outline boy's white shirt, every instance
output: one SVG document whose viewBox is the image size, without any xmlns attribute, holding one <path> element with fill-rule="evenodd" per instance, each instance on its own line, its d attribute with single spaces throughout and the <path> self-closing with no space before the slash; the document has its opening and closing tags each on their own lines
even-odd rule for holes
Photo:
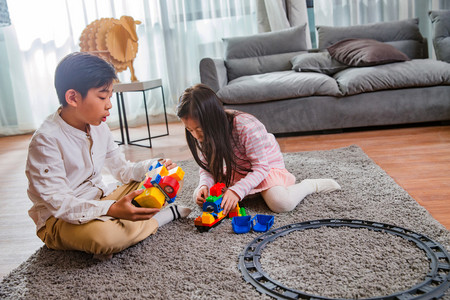
<svg viewBox="0 0 450 300">
<path fill-rule="evenodd" d="M 52 216 L 74 224 L 81 224 L 96 219 L 103 219 L 110 207 L 116 201 L 112 200 L 99 201 L 99 197 L 108 195 L 118 186 L 114 183 L 106 185 L 102 179 L 102 170 L 104 166 L 114 178 L 123 183 L 141 180 L 152 163 L 154 159 L 133 163 L 126 160 L 124 155 L 114 141 L 111 131 L 106 123 L 102 123 L 98 126 L 90 126 L 90 135 L 92 139 L 92 148 L 88 134 L 69 125 L 60 117 L 59 110 L 47 118 L 33 136 L 29 146 L 25 172 L 29 181 L 28 190 L 28 195 L 33 204 L 29 212 L 30 217 L 35 221 L 37 230 L 44 226 L 47 219 Z"/>
</svg>

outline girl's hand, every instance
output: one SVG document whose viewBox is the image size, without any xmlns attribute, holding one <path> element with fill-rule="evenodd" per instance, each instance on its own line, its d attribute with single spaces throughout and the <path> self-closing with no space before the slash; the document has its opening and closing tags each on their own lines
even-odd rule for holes
<svg viewBox="0 0 450 300">
<path fill-rule="evenodd" d="M 111 205 L 106 215 L 120 219 L 124 219 L 134 221 L 143 220 L 147 220 L 153 217 L 156 213 L 160 211 L 160 209 L 154 208 L 150 208 L 138 207 L 134 206 L 131 202 L 133 199 L 144 191 L 142 188 L 141 190 L 137 190 L 130 193 Z"/>
<path fill-rule="evenodd" d="M 239 202 L 240 198 L 235 192 L 229 189 L 224 193 L 222 203 L 221 205 L 223 209 L 223 213 L 225 216 L 228 215 L 229 212 L 236 207 L 238 202 Z"/>
<path fill-rule="evenodd" d="M 196 200 L 197 205 L 199 205 L 201 207 L 206 200 L 206 199 L 209 195 L 208 191 L 208 187 L 206 186 L 201 186 L 197 193 Z"/>
<path fill-rule="evenodd" d="M 162 164 L 168 169 L 166 170 L 169 170 L 174 168 L 178 165 L 175 163 L 171 161 L 173 160 L 169 159 L 163 159 L 161 163 Z"/>
</svg>

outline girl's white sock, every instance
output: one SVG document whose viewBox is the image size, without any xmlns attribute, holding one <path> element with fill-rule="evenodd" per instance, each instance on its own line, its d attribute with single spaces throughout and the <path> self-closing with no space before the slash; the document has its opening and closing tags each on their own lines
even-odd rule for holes
<svg viewBox="0 0 450 300">
<path fill-rule="evenodd" d="M 186 207 L 181 207 L 176 205 L 172 205 L 162 210 L 153 216 L 153 218 L 157 220 L 159 227 L 160 227 L 174 220 L 187 217 L 191 212 L 191 209 Z"/>
<path fill-rule="evenodd" d="M 340 185 L 334 180 L 332 179 L 304 179 L 300 184 L 309 186 L 310 187 L 312 192 L 309 193 L 317 192 L 315 193 L 326 192 L 330 192 L 341 189 Z"/>
<path fill-rule="evenodd" d="M 262 195 L 266 203 L 272 211 L 279 213 L 293 210 L 306 196 L 312 194 L 312 193 L 329 192 L 341 189 L 340 185 L 332 179 L 306 179 L 298 183 L 288 187 L 276 186 L 262 192 Z"/>
</svg>

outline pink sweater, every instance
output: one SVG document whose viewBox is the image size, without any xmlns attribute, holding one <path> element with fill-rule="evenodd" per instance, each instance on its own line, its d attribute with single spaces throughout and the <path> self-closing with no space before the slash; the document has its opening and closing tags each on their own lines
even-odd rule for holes
<svg viewBox="0 0 450 300">
<path fill-rule="evenodd" d="M 285 169 L 283 157 L 278 144 L 273 134 L 268 133 L 265 127 L 260 121 L 250 114 L 243 113 L 237 115 L 234 120 L 234 125 L 233 136 L 236 141 L 239 141 L 237 146 L 234 150 L 235 155 L 240 159 L 249 161 L 251 163 L 242 163 L 241 165 L 252 170 L 239 180 L 233 183 L 229 188 L 232 190 L 242 199 L 253 189 L 259 185 L 267 176 L 271 168 Z M 209 189 L 215 183 L 211 174 L 200 167 L 200 179 L 199 186 L 207 185 Z M 236 174 L 238 178 L 243 176 Z"/>
</svg>

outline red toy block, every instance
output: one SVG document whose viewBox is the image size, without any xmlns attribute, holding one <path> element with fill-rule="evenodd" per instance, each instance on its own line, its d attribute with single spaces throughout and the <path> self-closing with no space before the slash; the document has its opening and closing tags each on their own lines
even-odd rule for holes
<svg viewBox="0 0 450 300">
<path fill-rule="evenodd" d="M 224 187 L 225 189 L 225 184 L 223 183 L 217 183 L 211 187 L 210 190 L 210 195 L 215 196 L 220 196 L 223 192 Z"/>
<path fill-rule="evenodd" d="M 147 189 L 153 186 L 152 182 L 151 184 L 152 179 L 153 178 L 149 177 L 147 179 L 143 184 L 143 186 Z"/>
</svg>

